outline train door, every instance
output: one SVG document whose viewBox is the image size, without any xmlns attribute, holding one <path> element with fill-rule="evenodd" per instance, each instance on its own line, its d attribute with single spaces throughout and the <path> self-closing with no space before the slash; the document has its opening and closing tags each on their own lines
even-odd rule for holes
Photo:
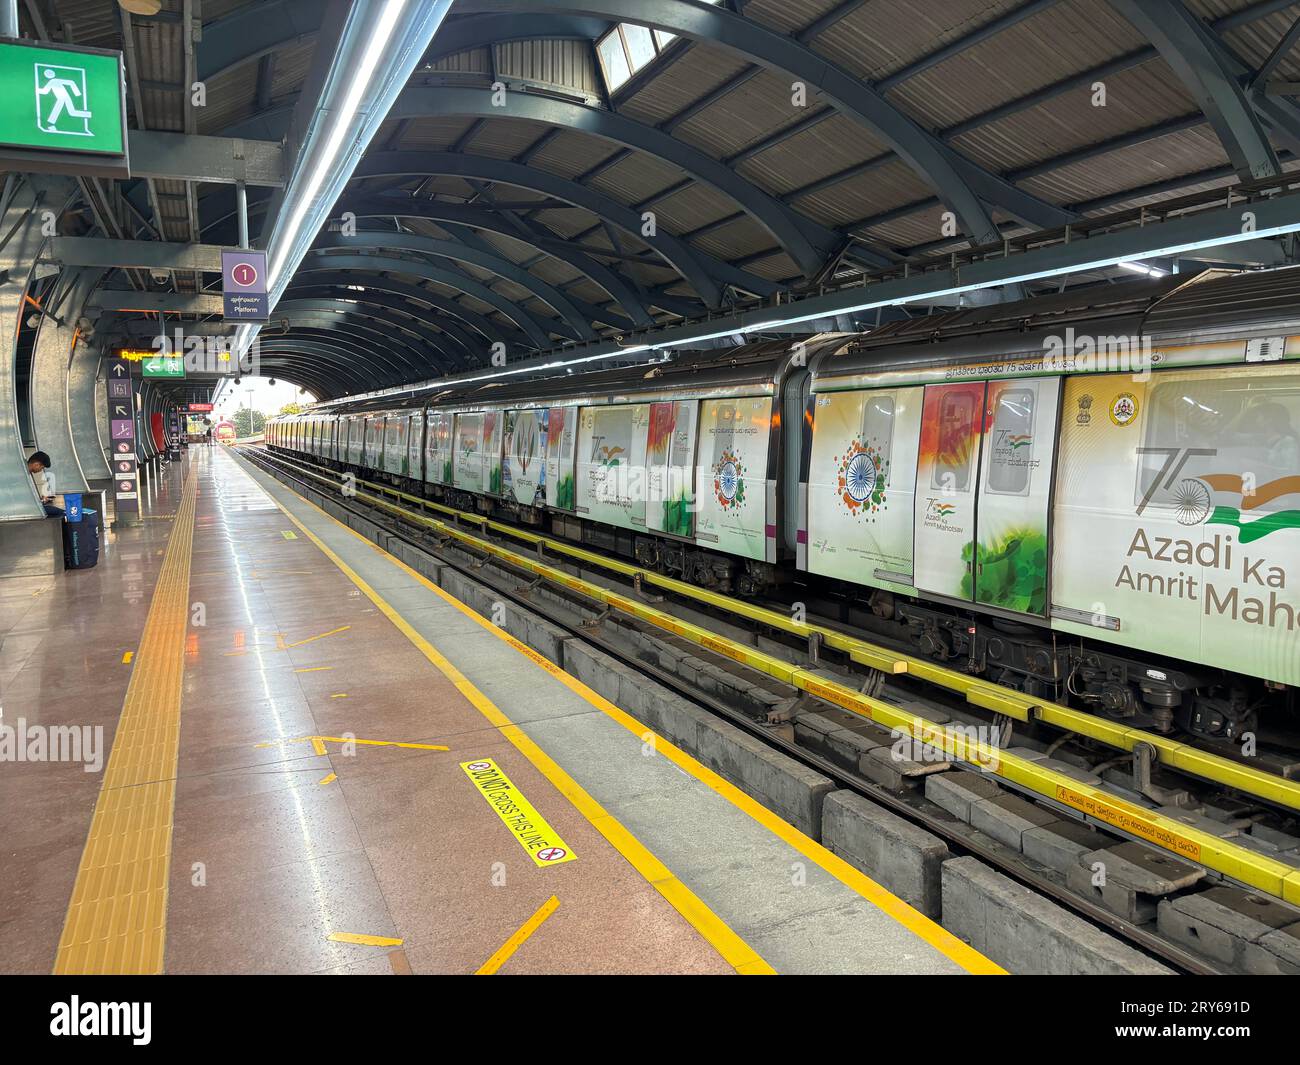
<svg viewBox="0 0 1300 1065">
<path fill-rule="evenodd" d="M 362 463 L 366 467 L 377 470 L 381 470 L 383 461 L 384 427 L 385 420 L 383 415 L 366 415 L 364 419 L 364 447 Z"/>
<path fill-rule="evenodd" d="M 478 493 L 484 491 L 483 466 L 483 412 L 463 412 L 455 415 L 455 433 L 453 467 L 453 483 L 456 488 Z"/>
<path fill-rule="evenodd" d="M 1011 611 L 1041 616 L 1046 615 L 1049 562 L 1048 538 L 1052 462 L 1060 394 L 1059 378 L 926 385 L 914 512 L 917 589 Z"/>
<path fill-rule="evenodd" d="M 452 432 L 454 416 L 450 413 L 440 412 L 430 412 L 427 417 L 427 431 L 425 467 L 425 476 L 427 481 L 438 484 L 449 485 L 453 483 L 453 447 Z"/>
<path fill-rule="evenodd" d="M 416 480 L 423 480 L 422 456 L 424 444 L 425 414 L 423 409 L 411 413 L 410 417 L 408 437 L 408 476 Z"/>
<path fill-rule="evenodd" d="M 578 415 L 579 407 L 551 407 L 547 416 L 546 474 L 546 504 L 551 508 L 573 512 L 575 505 L 575 461 Z"/>
<path fill-rule="evenodd" d="M 812 440 L 806 480 L 805 546 L 801 556 L 801 567 L 815 573 L 910 595 L 914 581 L 913 532 L 918 451 L 924 390 L 920 385 L 897 388 L 830 392 L 814 395 L 812 406 Z"/>
<path fill-rule="evenodd" d="M 965 382 L 925 386 L 914 506 L 915 588 L 951 598 L 974 600 L 974 555 L 979 458 L 987 388 L 985 382 Z"/>
<path fill-rule="evenodd" d="M 761 561 L 776 562 L 775 485 L 769 472 L 770 452 L 769 443 L 774 411 L 774 397 L 767 395 L 701 401 L 700 407 L 695 480 L 696 487 L 695 540 L 699 545 Z"/>
<path fill-rule="evenodd" d="M 360 466 L 362 462 L 364 437 L 364 417 L 356 415 L 350 415 L 346 416 L 347 447 L 346 454 L 348 463 L 355 466 Z"/>
<path fill-rule="evenodd" d="M 1049 540 L 1052 472 L 1061 386 L 1060 377 L 989 382 L 980 483 L 976 518 L 975 575 L 975 600 L 980 604 L 1043 617 L 1048 609 Z"/>
<path fill-rule="evenodd" d="M 396 413 L 385 416 L 384 443 L 384 458 L 382 467 L 384 471 L 397 476 L 406 476 L 409 450 L 407 442 L 409 419 L 405 413 Z"/>
<path fill-rule="evenodd" d="M 503 423 L 503 438 L 502 491 L 504 498 L 528 506 L 542 506 L 546 500 L 546 460 L 548 411 L 545 407 L 502 411 Z"/>
<path fill-rule="evenodd" d="M 577 449 L 576 513 L 594 521 L 631 530 L 644 530 L 646 526 L 645 469 L 650 404 L 614 404 L 583 408 L 579 422 Z"/>
<path fill-rule="evenodd" d="M 659 402 L 651 405 L 647 450 L 647 527 L 652 530 L 689 538 L 693 531 L 694 492 L 693 485 L 697 435 L 696 431 L 698 400 Z"/>
</svg>

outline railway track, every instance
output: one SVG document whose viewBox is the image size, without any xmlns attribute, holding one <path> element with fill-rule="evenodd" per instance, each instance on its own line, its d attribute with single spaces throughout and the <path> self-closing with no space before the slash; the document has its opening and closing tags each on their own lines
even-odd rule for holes
<svg viewBox="0 0 1300 1065">
<path fill-rule="evenodd" d="M 1234 971 L 1170 938 L 1152 918 L 1160 898 L 1215 884 L 1248 888 L 1260 904 L 1300 903 L 1300 848 L 1295 811 L 1300 810 L 1300 780 L 1054 703 L 1046 703 L 873 642 L 828 622 L 799 620 L 774 606 L 739 601 L 536 532 L 452 508 L 381 483 L 357 479 L 349 488 L 331 468 L 251 448 L 242 452 L 269 472 L 380 524 L 478 583 L 818 771 L 941 837 L 956 851 L 973 855 L 1186 973 Z M 1080 834 L 1103 850 L 1128 843 L 1127 857 L 1152 865 L 1153 883 L 1171 885 L 1163 894 L 1066 874 L 956 817 L 940 793 L 946 788 L 985 793 L 991 777 L 1004 795 L 1088 828 Z M 1023 817 L 1022 808 L 1007 802 L 1008 814 Z"/>
</svg>

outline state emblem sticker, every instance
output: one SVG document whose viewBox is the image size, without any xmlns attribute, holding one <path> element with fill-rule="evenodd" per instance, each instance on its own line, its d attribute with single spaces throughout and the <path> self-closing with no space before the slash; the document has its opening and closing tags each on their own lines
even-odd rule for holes
<svg viewBox="0 0 1300 1065">
<path fill-rule="evenodd" d="M 1125 392 L 1116 396 L 1110 407 L 1110 417 L 1113 423 L 1121 427 L 1129 426 L 1136 418 L 1138 411 L 1138 401 L 1132 393 Z"/>
</svg>

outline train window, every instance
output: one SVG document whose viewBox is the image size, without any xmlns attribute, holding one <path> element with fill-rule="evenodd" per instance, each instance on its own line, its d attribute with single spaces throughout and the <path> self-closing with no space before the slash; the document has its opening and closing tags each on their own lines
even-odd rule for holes
<svg viewBox="0 0 1300 1065">
<path fill-rule="evenodd" d="M 971 445 L 972 436 L 976 422 L 976 399 L 970 392 L 953 392 L 942 396 L 938 432 L 938 446 L 933 466 L 931 487 L 935 489 L 964 492 L 969 489 L 974 449 Z"/>
<path fill-rule="evenodd" d="M 990 452 L 988 491 L 1005 494 L 1022 494 L 1027 490 L 1033 462 L 1034 443 L 1033 430 L 1036 392 L 1027 388 L 1006 388 L 997 398 Z"/>
<path fill-rule="evenodd" d="M 884 472 L 886 484 L 892 447 L 895 412 L 895 398 L 891 395 L 869 395 L 864 406 L 862 424 L 861 442 L 865 446 L 875 448 L 879 458 L 878 468 Z"/>
<path fill-rule="evenodd" d="M 1140 510 L 1156 506 L 1173 510 L 1183 524 L 1197 524 L 1214 504 L 1226 503 L 1257 515 L 1294 507 L 1295 494 L 1285 490 L 1300 473 L 1300 374 L 1254 375 L 1248 380 L 1216 370 L 1216 376 L 1160 382 L 1149 393 L 1149 408 L 1135 500 Z"/>
</svg>

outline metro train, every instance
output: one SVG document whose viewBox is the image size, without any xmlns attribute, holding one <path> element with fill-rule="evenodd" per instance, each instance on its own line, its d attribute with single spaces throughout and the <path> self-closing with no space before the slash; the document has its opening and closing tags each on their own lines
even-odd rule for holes
<svg viewBox="0 0 1300 1065">
<path fill-rule="evenodd" d="M 670 362 L 525 380 L 448 381 L 386 398 L 332 402 L 269 423 L 266 444 L 470 510 L 525 524 L 707 587 L 752 598 L 786 585 L 814 585 L 817 594 L 853 606 L 862 626 L 919 653 L 1033 695 L 1071 703 L 1145 728 L 1232 740 L 1258 729 L 1290 735 L 1300 712 L 1300 418 L 1300 269 L 1144 280 L 947 312 L 884 325 L 866 334 L 831 334 L 676 355 Z"/>
</svg>

